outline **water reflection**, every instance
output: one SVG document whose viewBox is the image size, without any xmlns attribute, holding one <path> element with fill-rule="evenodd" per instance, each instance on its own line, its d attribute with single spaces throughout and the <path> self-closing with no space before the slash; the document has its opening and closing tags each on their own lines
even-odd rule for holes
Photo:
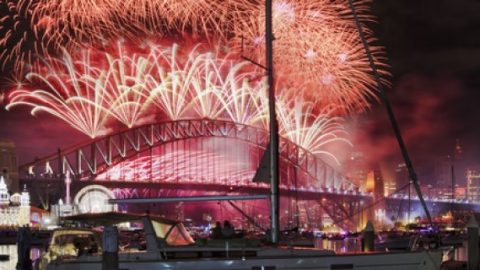
<svg viewBox="0 0 480 270">
<path fill-rule="evenodd" d="M 7 261 L 0 261 L 0 270 L 14 270 L 16 266 L 17 260 L 17 249 L 16 245 L 0 245 L 0 254 L 5 255 L 9 255 L 11 258 Z M 38 248 L 32 247 L 31 251 L 31 255 L 32 261 L 38 258 L 39 258 L 41 250 Z"/>
</svg>

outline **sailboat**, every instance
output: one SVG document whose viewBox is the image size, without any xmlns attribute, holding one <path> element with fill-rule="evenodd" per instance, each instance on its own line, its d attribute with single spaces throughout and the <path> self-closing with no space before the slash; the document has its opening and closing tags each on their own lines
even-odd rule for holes
<svg viewBox="0 0 480 270">
<path fill-rule="evenodd" d="M 268 167 L 271 187 L 269 199 L 271 219 L 270 235 L 271 245 L 264 246 L 240 241 L 224 240 L 216 245 L 200 245 L 190 237 L 181 223 L 147 215 L 109 213 L 74 216 L 67 218 L 73 221 L 96 222 L 105 226 L 111 226 L 117 223 L 142 221 L 145 242 L 143 248 L 132 251 L 118 253 L 118 269 L 138 270 L 143 269 L 160 270 L 175 269 L 182 270 L 199 269 L 218 270 L 222 269 L 251 270 L 270 269 L 268 270 L 287 269 L 297 270 L 308 269 L 380 269 L 384 270 L 403 269 L 433 270 L 440 269 L 442 251 L 391 252 L 371 252 L 339 255 L 327 250 L 301 249 L 293 247 L 283 247 L 279 245 L 279 194 L 278 129 L 275 110 L 275 97 L 273 65 L 272 0 L 265 0 L 266 21 L 265 30 L 267 72 L 269 88 L 270 143 L 267 152 L 269 163 Z M 58 270 L 102 270 L 102 247 L 98 241 L 98 232 L 86 230 L 61 229 L 54 232 L 50 246 L 37 265 L 39 269 Z M 351 0 L 349 1 L 373 68 L 378 78 L 377 73 Z M 396 136 L 407 160 L 407 165 L 411 166 L 401 136 Z M 70 254 L 60 254 L 68 246 L 77 252 Z M 160 199 L 141 199 L 147 202 L 160 202 Z M 81 241 L 90 243 L 86 248 L 80 248 Z M 411 177 L 415 185 L 416 177 L 412 167 Z M 393 115 L 387 101 L 387 110 L 394 121 Z M 392 121 L 395 131 L 399 135 L 398 126 Z M 61 241 L 71 238 L 72 244 Z M 75 238 L 80 238 L 76 246 Z M 231 196 L 222 199 L 232 200 Z M 424 204 L 420 192 L 419 196 Z"/>
<path fill-rule="evenodd" d="M 134 243 L 139 240 L 134 237 L 129 238 L 123 252 L 118 253 L 118 269 L 138 270 L 142 269 L 161 270 L 174 269 L 183 270 L 198 269 L 215 270 L 236 269 L 240 270 L 267 269 L 293 269 L 297 270 L 308 269 L 381 269 L 385 270 L 396 269 L 440 269 L 440 253 L 426 251 L 394 253 L 365 253 L 337 255 L 333 251 L 321 250 L 297 249 L 293 247 L 262 246 L 257 243 L 239 239 L 231 239 L 213 243 L 195 243 L 186 230 L 182 223 L 155 216 L 117 213 L 103 213 L 99 214 L 84 214 L 66 218 L 72 221 L 90 223 L 94 222 L 109 226 L 119 223 L 132 222 L 139 222 L 143 223 L 144 241 L 143 245 Z M 65 228 L 54 231 L 52 237 L 49 248 L 36 263 L 36 269 L 43 270 L 103 270 L 102 246 L 99 240 L 100 236 L 98 231 L 78 228 Z"/>
</svg>

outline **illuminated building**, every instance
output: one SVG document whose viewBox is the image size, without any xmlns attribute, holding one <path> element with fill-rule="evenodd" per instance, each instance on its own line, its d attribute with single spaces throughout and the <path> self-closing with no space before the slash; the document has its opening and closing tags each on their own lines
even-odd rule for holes
<svg viewBox="0 0 480 270">
<path fill-rule="evenodd" d="M 395 169 L 395 183 L 397 187 L 397 189 L 402 189 L 402 187 L 404 191 L 408 192 L 408 188 L 405 189 L 406 185 L 408 185 L 409 181 L 409 175 L 408 170 L 405 163 L 399 163 L 401 164 L 397 164 L 397 166 Z"/>
<path fill-rule="evenodd" d="M 462 200 L 466 199 L 467 193 L 467 188 L 464 186 L 460 186 L 456 185 L 455 188 L 455 199 Z"/>
<path fill-rule="evenodd" d="M 479 201 L 480 199 L 480 174 L 478 171 L 472 170 L 468 170 L 467 173 L 467 198 L 468 200 Z"/>
<path fill-rule="evenodd" d="M 108 203 L 108 200 L 116 198 L 115 197 L 112 191 L 102 186 L 98 185 L 89 185 L 80 190 L 75 196 L 72 204 L 68 203 L 69 197 L 67 193 L 67 200 L 65 203 L 61 198 L 57 204 L 52 206 L 52 223 L 58 222 L 58 217 L 68 216 L 73 214 L 94 213 L 109 212 L 113 212 L 118 210 L 116 205 Z"/>
<path fill-rule="evenodd" d="M 366 191 L 368 192 L 372 192 L 376 198 L 380 198 L 384 196 L 385 192 L 384 182 L 382 174 L 380 170 L 381 169 L 376 169 L 371 171 L 367 174 L 366 185 Z"/>
<path fill-rule="evenodd" d="M 372 192 L 375 200 L 381 200 L 385 195 L 385 189 L 383 177 L 380 169 L 378 168 L 371 171 L 367 174 L 366 187 L 366 192 Z M 376 204 L 373 213 L 374 222 L 376 227 L 383 227 L 387 221 L 386 216 L 386 204 L 383 200 Z"/>
<path fill-rule="evenodd" d="M 450 155 L 445 155 L 447 156 L 442 156 L 437 158 L 434 165 L 434 182 L 437 187 L 450 187 L 452 182 L 452 172 L 451 174 L 452 159 Z"/>
<path fill-rule="evenodd" d="M 2 175 L 0 182 L 0 206 L 8 206 L 10 203 L 10 195 L 8 192 L 7 186 L 5 183 L 3 176 Z"/>
<path fill-rule="evenodd" d="M 463 150 L 460 143 L 457 138 L 455 146 L 453 150 L 453 154 L 439 157 L 435 162 L 434 169 L 434 183 L 436 187 L 445 188 L 449 188 L 451 194 L 452 185 L 455 185 L 457 183 L 465 183 L 466 177 L 467 167 L 464 160 L 463 155 Z"/>
<path fill-rule="evenodd" d="M 29 193 L 25 190 L 20 193 L 16 193 L 10 196 L 8 189 L 3 176 L 0 176 L 0 226 L 16 227 L 31 224 L 30 219 L 30 197 Z"/>
<path fill-rule="evenodd" d="M 346 167 L 350 168 L 348 172 L 347 173 L 347 177 L 357 184 L 360 185 L 364 184 L 366 180 L 368 171 L 366 162 L 364 156 L 363 152 L 352 152 L 349 159 L 346 162 Z"/>
<path fill-rule="evenodd" d="M 395 181 L 385 181 L 384 184 L 384 192 L 385 196 L 388 196 L 396 192 L 397 188 L 397 185 Z"/>
</svg>

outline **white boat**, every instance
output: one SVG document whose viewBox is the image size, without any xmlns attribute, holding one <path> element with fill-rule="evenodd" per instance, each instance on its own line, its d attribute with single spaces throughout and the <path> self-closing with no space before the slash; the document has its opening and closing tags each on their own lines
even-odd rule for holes
<svg viewBox="0 0 480 270">
<path fill-rule="evenodd" d="M 131 241 L 124 251 L 119 252 L 119 269 L 140 270 L 159 270 L 176 269 L 180 270 L 203 269 L 207 270 L 242 269 L 248 270 L 261 269 L 380 269 L 386 270 L 395 269 L 415 269 L 436 270 L 440 269 L 441 257 L 441 251 L 428 251 L 393 253 L 370 253 L 337 255 L 333 251 L 308 249 L 298 249 L 291 247 L 281 247 L 261 246 L 258 242 L 240 239 L 211 240 L 201 245 L 196 243 L 188 233 L 182 223 L 162 218 L 143 215 L 113 213 L 80 215 L 69 219 L 87 222 L 98 222 L 109 225 L 117 223 L 141 221 L 143 225 L 144 237 L 146 241 L 145 246 L 135 244 Z M 53 233 L 49 248 L 36 263 L 37 269 L 45 270 L 102 270 L 102 250 L 99 231 L 74 228 L 71 229 L 59 229 Z"/>
</svg>

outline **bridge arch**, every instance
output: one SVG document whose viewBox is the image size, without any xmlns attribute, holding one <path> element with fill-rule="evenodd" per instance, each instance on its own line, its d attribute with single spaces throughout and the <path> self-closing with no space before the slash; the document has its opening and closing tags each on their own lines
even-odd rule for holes
<svg viewBox="0 0 480 270">
<path fill-rule="evenodd" d="M 22 166 L 22 177 L 31 183 L 40 182 L 62 184 L 66 174 L 70 174 L 73 185 L 101 184 L 110 187 L 138 188 L 142 186 L 148 188 L 151 183 L 128 183 L 120 181 L 116 182 L 98 178 L 115 167 L 121 165 L 140 155 L 158 147 L 196 139 L 221 138 L 228 140 L 235 140 L 259 150 L 257 162 L 258 164 L 268 143 L 268 131 L 261 128 L 222 120 L 198 119 L 187 119 L 149 124 L 122 131 L 62 150 L 56 153 Z M 281 180 L 290 177 L 289 173 L 282 172 L 285 167 L 293 169 L 294 175 L 309 185 L 287 186 L 281 186 L 282 196 L 295 197 L 295 201 L 306 197 L 320 205 L 335 224 L 345 228 L 353 228 L 352 215 L 359 210 L 362 201 L 372 199 L 360 191 L 357 187 L 319 157 L 314 155 L 305 149 L 282 137 L 279 143 L 280 161 L 289 166 L 281 166 Z M 268 192 L 268 184 L 258 183 L 254 185 L 247 185 L 232 192 L 238 192 L 243 188 L 244 192 Z M 162 188 L 168 186 L 171 190 L 177 186 L 162 182 Z M 253 172 L 249 178 L 253 179 Z M 219 188 L 213 186 L 205 188 Z"/>
<path fill-rule="evenodd" d="M 22 166 L 23 170 L 27 177 L 55 179 L 61 179 L 69 172 L 73 180 L 91 180 L 116 165 L 127 160 L 134 155 L 147 151 L 158 145 L 198 138 L 216 138 L 220 137 L 238 140 L 258 148 L 264 151 L 268 142 L 268 131 L 261 128 L 222 120 L 198 119 L 189 119 L 149 124 L 122 131 L 60 151 L 56 153 Z M 281 159 L 290 164 L 307 178 L 309 182 L 314 183 L 315 187 L 327 190 L 359 190 L 357 187 L 319 157 L 314 155 L 305 149 L 284 138 L 281 138 L 279 151 Z"/>
</svg>

